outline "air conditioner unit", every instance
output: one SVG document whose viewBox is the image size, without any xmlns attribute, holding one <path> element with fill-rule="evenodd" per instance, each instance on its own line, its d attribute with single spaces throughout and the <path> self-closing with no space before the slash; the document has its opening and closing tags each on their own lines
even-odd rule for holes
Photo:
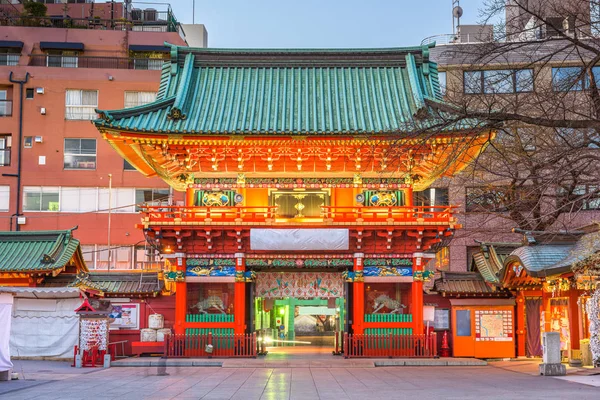
<svg viewBox="0 0 600 400">
<path fill-rule="evenodd" d="M 141 21 L 142 19 L 142 10 L 140 9 L 135 8 L 131 10 L 131 20 L 134 21 Z"/>
<path fill-rule="evenodd" d="M 149 8 L 144 10 L 144 21 L 151 22 L 156 22 L 157 20 L 157 11 L 158 10 Z"/>
<path fill-rule="evenodd" d="M 42 87 L 37 87 L 36 89 L 36 93 L 39 94 L 44 94 L 44 88 Z"/>
<path fill-rule="evenodd" d="M 43 137 L 41 136 L 36 136 L 35 139 L 35 143 L 42 143 L 43 141 Z"/>
<path fill-rule="evenodd" d="M 17 219 L 17 224 L 20 225 L 25 225 L 26 223 L 26 217 L 24 216 L 18 216 Z"/>
</svg>

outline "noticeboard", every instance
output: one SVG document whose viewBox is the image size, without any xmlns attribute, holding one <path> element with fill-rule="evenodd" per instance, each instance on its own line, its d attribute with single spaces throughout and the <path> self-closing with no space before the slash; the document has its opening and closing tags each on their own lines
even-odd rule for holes
<svg viewBox="0 0 600 400">
<path fill-rule="evenodd" d="M 450 309 L 442 309 L 436 308 L 435 310 L 433 326 L 435 330 L 450 330 Z"/>
</svg>

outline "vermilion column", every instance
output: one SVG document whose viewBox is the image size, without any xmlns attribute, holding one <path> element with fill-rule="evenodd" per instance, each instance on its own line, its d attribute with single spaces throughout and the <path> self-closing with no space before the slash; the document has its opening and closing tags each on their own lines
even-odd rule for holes
<svg viewBox="0 0 600 400">
<path fill-rule="evenodd" d="M 519 291 L 517 295 L 516 304 L 517 305 L 516 310 L 516 324 L 517 346 L 517 356 L 523 357 L 526 356 L 526 348 L 525 350 L 526 342 L 525 317 L 525 297 L 523 291 Z"/>
<path fill-rule="evenodd" d="M 423 282 L 421 277 L 413 281 L 411 290 L 412 298 L 411 306 L 413 322 L 413 334 L 423 334 Z M 413 258 L 413 276 L 415 276 L 414 272 L 423 271 L 422 258 L 422 253 L 414 253 Z"/>
<path fill-rule="evenodd" d="M 187 286 L 185 280 L 186 261 L 185 254 L 181 253 L 177 253 L 175 256 L 176 270 L 179 272 L 177 276 L 176 287 L 175 321 L 174 328 L 174 334 L 185 334 L 185 325 L 187 310 Z"/>
<path fill-rule="evenodd" d="M 365 302 L 364 298 L 365 294 L 363 272 L 363 263 L 364 253 L 354 253 L 354 265 L 353 270 L 355 274 L 354 280 L 352 284 L 353 286 L 353 332 L 356 334 L 364 334 L 364 306 Z"/>
<path fill-rule="evenodd" d="M 234 287 L 234 334 L 244 334 L 246 329 L 245 322 L 245 294 L 246 284 L 244 276 L 245 269 L 245 257 L 244 253 L 235 253 L 236 267 L 236 275 Z"/>
<path fill-rule="evenodd" d="M 185 204 L 187 207 L 191 207 L 194 206 L 194 200 L 195 202 L 194 196 L 195 192 L 194 188 L 190 187 L 188 187 L 186 191 L 186 199 Z"/>
<path fill-rule="evenodd" d="M 571 346 L 571 350 L 580 350 L 580 328 L 579 330 L 580 322 L 580 315 L 578 303 L 579 294 L 577 289 L 571 288 L 569 291 L 568 301 L 569 303 L 569 325 Z"/>
</svg>

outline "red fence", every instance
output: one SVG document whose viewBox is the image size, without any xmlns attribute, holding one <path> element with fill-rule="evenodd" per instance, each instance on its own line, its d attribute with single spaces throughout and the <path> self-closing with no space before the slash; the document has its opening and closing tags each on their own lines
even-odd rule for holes
<svg viewBox="0 0 600 400">
<path fill-rule="evenodd" d="M 217 336 L 210 334 L 192 335 L 178 334 L 165 336 L 165 347 L 164 356 L 177 358 L 192 357 L 256 357 L 257 353 L 257 340 L 255 332 L 251 334 L 229 335 Z"/>
<path fill-rule="evenodd" d="M 436 334 L 406 335 L 379 335 L 349 334 L 345 333 L 343 341 L 344 353 L 344 358 L 378 357 L 431 358 L 437 356 L 437 347 Z"/>
</svg>

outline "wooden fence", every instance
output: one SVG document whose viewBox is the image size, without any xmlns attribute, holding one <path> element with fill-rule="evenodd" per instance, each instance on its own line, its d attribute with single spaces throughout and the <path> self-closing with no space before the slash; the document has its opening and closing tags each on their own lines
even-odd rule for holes
<svg viewBox="0 0 600 400">
<path fill-rule="evenodd" d="M 344 354 L 344 358 L 376 357 L 381 357 L 390 358 L 394 357 L 415 358 L 432 358 L 437 356 L 437 347 L 436 334 L 404 335 L 399 335 L 389 334 L 379 335 L 349 334 L 345 333 L 343 341 Z"/>
<path fill-rule="evenodd" d="M 224 335 L 217 336 L 209 333 L 207 334 L 193 335 L 177 334 L 165 336 L 165 347 L 164 356 L 174 358 L 197 357 L 250 357 L 254 358 L 257 354 L 257 341 L 256 334 Z"/>
</svg>

